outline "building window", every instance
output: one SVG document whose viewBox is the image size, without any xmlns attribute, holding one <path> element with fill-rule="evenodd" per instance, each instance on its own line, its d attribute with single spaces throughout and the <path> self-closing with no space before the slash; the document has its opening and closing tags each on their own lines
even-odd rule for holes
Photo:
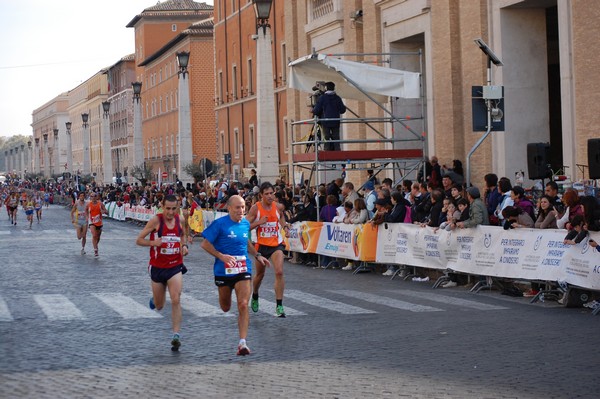
<svg viewBox="0 0 600 399">
<path fill-rule="evenodd" d="M 225 158 L 224 157 L 225 149 L 225 136 L 223 131 L 221 131 L 220 138 L 221 155 L 220 153 L 221 159 Z"/>
<path fill-rule="evenodd" d="M 232 94 L 233 100 L 237 100 L 238 96 L 237 77 L 237 66 L 234 64 L 232 67 Z"/>
<path fill-rule="evenodd" d="M 166 156 L 168 156 L 170 155 L 169 149 L 170 151 L 169 142 L 169 137 L 167 134 L 167 138 L 166 136 L 165 141 L 166 152 L 165 150 Z"/>
<path fill-rule="evenodd" d="M 284 132 L 283 141 L 284 153 L 288 153 L 289 151 L 288 147 L 289 145 L 289 128 L 287 120 L 287 117 L 284 117 L 283 120 L 283 128 Z"/>
<path fill-rule="evenodd" d="M 222 71 L 219 71 L 218 76 L 218 89 L 217 87 L 218 93 L 218 100 L 219 104 L 223 104 L 225 101 L 225 99 L 223 95 L 223 76 Z"/>
<path fill-rule="evenodd" d="M 255 156 L 255 136 L 254 125 L 250 125 L 249 128 L 249 138 L 250 152 L 250 156 Z"/>
<path fill-rule="evenodd" d="M 159 142 L 159 155 L 162 159 L 163 155 L 163 141 L 162 137 L 160 137 Z"/>
<path fill-rule="evenodd" d="M 280 75 L 281 77 L 282 82 L 284 85 L 287 79 L 287 53 L 286 44 L 282 42 L 281 47 L 281 64 L 282 62 Z"/>
<path fill-rule="evenodd" d="M 177 30 L 177 26 L 176 24 L 172 24 L 171 28 L 173 32 L 176 32 Z"/>
<path fill-rule="evenodd" d="M 251 58 L 250 58 L 246 61 L 248 61 L 247 76 L 248 74 L 247 81 L 247 95 L 253 95 L 253 62 Z"/>
<path fill-rule="evenodd" d="M 234 155 L 237 160 L 239 157 L 240 150 L 239 135 L 239 131 L 236 127 L 236 129 L 234 129 Z"/>
</svg>

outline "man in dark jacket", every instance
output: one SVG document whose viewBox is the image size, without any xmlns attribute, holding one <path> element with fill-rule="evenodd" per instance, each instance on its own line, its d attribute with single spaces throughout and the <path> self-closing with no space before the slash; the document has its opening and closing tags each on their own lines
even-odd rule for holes
<svg viewBox="0 0 600 399">
<path fill-rule="evenodd" d="M 321 119 L 338 119 L 336 120 L 325 120 L 320 123 L 323 129 L 323 132 L 327 140 L 340 140 L 340 115 L 346 112 L 346 108 L 342 100 L 335 92 L 335 84 L 332 82 L 326 82 L 326 90 L 324 94 L 320 96 L 313 110 L 313 114 Z M 326 145 L 326 150 L 331 151 L 339 151 L 341 147 L 339 142 L 334 143 L 328 142 Z"/>
</svg>

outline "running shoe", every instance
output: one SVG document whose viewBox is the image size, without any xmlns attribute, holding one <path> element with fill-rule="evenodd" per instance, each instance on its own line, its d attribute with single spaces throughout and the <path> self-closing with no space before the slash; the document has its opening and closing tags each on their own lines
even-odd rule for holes
<svg viewBox="0 0 600 399">
<path fill-rule="evenodd" d="M 286 317 L 286 315 L 284 311 L 283 305 L 277 305 L 276 308 L 276 312 L 275 316 L 277 317 L 284 318 Z"/>
<path fill-rule="evenodd" d="M 237 355 L 240 356 L 245 356 L 250 354 L 251 353 L 246 343 L 242 343 L 238 345 Z"/>
<path fill-rule="evenodd" d="M 83 247 L 81 250 L 81 255 L 85 255 L 86 253 L 85 249 Z"/>
<path fill-rule="evenodd" d="M 154 310 L 156 307 L 152 296 L 149 301 L 149 308 L 152 310 Z"/>
<path fill-rule="evenodd" d="M 259 303 L 258 299 L 256 299 L 252 298 L 251 301 L 250 305 L 253 312 L 258 312 L 259 308 Z"/>
<path fill-rule="evenodd" d="M 177 333 L 175 333 L 172 338 L 171 345 L 172 345 L 171 350 L 174 351 L 178 351 L 180 346 L 181 346 L 180 337 L 181 336 Z"/>
<path fill-rule="evenodd" d="M 95 257 L 99 257 L 99 255 L 98 250 L 94 250 L 94 255 Z"/>
</svg>

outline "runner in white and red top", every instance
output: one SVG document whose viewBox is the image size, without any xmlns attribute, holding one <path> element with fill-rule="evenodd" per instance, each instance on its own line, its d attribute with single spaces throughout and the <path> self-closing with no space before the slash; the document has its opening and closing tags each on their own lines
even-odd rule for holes
<svg viewBox="0 0 600 399">
<path fill-rule="evenodd" d="M 173 334 L 171 342 L 171 349 L 176 352 L 180 346 L 180 330 L 182 315 L 180 300 L 183 283 L 182 275 L 187 271 L 183 263 L 183 256 L 188 254 L 187 235 L 179 216 L 179 204 L 177 198 L 173 195 L 166 195 L 162 202 L 163 214 L 158 214 L 149 220 L 138 236 L 136 241 L 137 245 L 150 247 L 150 258 L 148 270 L 151 277 L 152 297 L 149 302 L 150 308 L 160 310 L 165 306 L 166 292 L 168 288 L 171 301 L 171 311 Z"/>
</svg>

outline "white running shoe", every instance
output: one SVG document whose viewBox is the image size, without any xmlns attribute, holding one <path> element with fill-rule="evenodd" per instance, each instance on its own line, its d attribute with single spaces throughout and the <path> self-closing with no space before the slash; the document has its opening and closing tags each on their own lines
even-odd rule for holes
<svg viewBox="0 0 600 399">
<path fill-rule="evenodd" d="M 245 356 L 250 354 L 251 353 L 246 343 L 240 343 L 238 346 L 237 355 L 240 356 Z"/>
</svg>

